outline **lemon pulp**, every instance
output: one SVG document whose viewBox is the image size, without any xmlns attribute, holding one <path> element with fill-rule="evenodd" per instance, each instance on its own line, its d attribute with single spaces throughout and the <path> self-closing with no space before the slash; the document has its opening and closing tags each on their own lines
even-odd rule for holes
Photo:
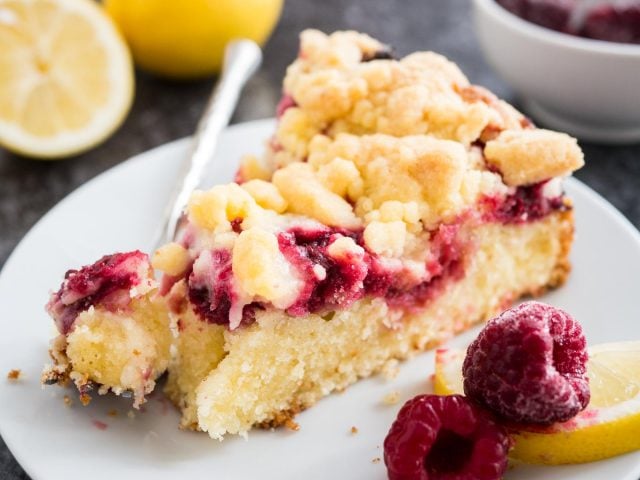
<svg viewBox="0 0 640 480">
<path fill-rule="evenodd" d="M 131 60 L 126 45 L 104 12 L 91 0 L 0 0 L 0 110 L 0 144 L 13 151 L 38 158 L 55 158 L 74 154 L 87 149 L 103 140 L 120 125 L 131 105 L 133 90 L 133 72 Z"/>
</svg>

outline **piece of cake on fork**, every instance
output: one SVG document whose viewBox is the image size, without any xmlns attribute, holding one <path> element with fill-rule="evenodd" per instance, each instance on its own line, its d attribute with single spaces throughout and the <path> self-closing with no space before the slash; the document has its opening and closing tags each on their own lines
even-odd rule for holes
<svg viewBox="0 0 640 480">
<path fill-rule="evenodd" d="M 55 322 L 59 335 L 52 340 L 50 352 L 53 364 L 46 367 L 42 377 L 43 384 L 58 383 L 64 385 L 72 380 L 80 392 L 83 403 L 89 403 L 91 390 L 98 389 L 101 394 L 111 391 L 117 394 L 132 393 L 136 408 L 144 401 L 145 395 L 153 390 L 157 378 L 167 369 L 172 339 L 166 302 L 156 294 L 157 287 L 147 255 L 138 251 L 104 256 L 95 263 L 76 270 L 69 270 L 59 290 L 51 294 L 46 309 Z"/>
<path fill-rule="evenodd" d="M 562 284 L 570 271 L 568 257 L 573 235 L 572 205 L 563 193 L 562 179 L 584 164 L 577 141 L 564 134 L 538 129 L 517 111 L 482 88 L 473 86 L 453 63 L 432 52 L 417 53 L 394 60 L 388 47 L 365 35 L 351 32 L 322 33 L 308 30 L 302 34 L 299 56 L 287 71 L 277 127 L 264 158 L 246 158 L 235 182 L 192 194 L 177 240 L 158 249 L 150 263 L 163 274 L 158 290 L 149 298 L 167 308 L 154 314 L 158 319 L 167 315 L 175 333 L 165 392 L 182 411 L 182 426 L 207 431 L 213 438 L 245 433 L 253 426 L 278 426 L 327 395 L 384 369 L 390 363 L 430 348 L 474 324 L 490 318 L 523 295 L 535 295 Z"/>
</svg>

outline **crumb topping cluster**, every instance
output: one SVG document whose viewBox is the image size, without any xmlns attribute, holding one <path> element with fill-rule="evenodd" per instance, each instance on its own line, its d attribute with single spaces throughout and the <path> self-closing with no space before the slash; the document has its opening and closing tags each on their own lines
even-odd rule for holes
<svg viewBox="0 0 640 480">
<path fill-rule="evenodd" d="M 378 133 L 399 137 L 426 134 L 438 139 L 452 140 L 468 146 L 477 141 L 487 142 L 504 130 L 519 130 L 531 128 L 530 122 L 517 111 L 485 89 L 472 85 L 456 65 L 442 56 L 432 52 L 417 52 L 399 60 L 387 59 L 364 61 L 378 51 L 385 52 L 388 48 L 366 35 L 353 32 L 337 32 L 329 36 L 314 30 L 302 32 L 299 58 L 289 67 L 284 83 L 284 106 L 275 137 L 270 167 L 274 168 L 305 159 L 309 153 L 309 145 L 316 134 L 324 134 L 334 138 L 340 133 L 360 135 Z M 548 132 L 548 142 L 571 143 L 570 137 Z M 576 148 L 574 156 L 582 157 Z"/>
<path fill-rule="evenodd" d="M 251 157 L 243 161 L 238 180 L 271 179 L 289 205 L 289 211 L 310 216 L 330 225 L 349 227 L 367 223 L 366 216 L 387 201 L 416 202 L 421 220 L 430 226 L 445 222 L 476 201 L 479 195 L 506 194 L 509 187 L 524 186 L 567 175 L 583 165 L 583 155 L 575 140 L 564 134 L 535 128 L 523 115 L 482 87 L 471 85 L 455 64 L 433 52 L 418 52 L 397 61 L 375 52 L 389 52 L 388 47 L 365 35 L 354 32 L 337 32 L 328 36 L 312 29 L 302 33 L 299 57 L 289 68 L 285 79 L 278 126 L 264 162 Z"/>
</svg>

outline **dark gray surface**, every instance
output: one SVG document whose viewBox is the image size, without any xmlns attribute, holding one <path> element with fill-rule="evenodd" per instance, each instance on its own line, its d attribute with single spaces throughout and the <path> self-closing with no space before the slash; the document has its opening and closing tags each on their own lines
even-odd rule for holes
<svg viewBox="0 0 640 480">
<path fill-rule="evenodd" d="M 515 101 L 512 92 L 487 66 L 476 44 L 472 28 L 468 0 L 310 0 L 289 0 L 277 30 L 266 47 L 263 68 L 250 82 L 233 120 L 237 122 L 272 116 L 280 91 L 280 83 L 287 64 L 296 56 L 298 32 L 309 26 L 327 31 L 350 28 L 366 32 L 393 46 L 399 54 L 428 49 L 440 52 L 457 62 L 473 83 L 484 85 L 507 100 Z M 34 223 L 64 196 L 94 176 L 142 151 L 189 134 L 193 131 L 211 86 L 211 81 L 192 83 L 171 83 L 138 74 L 135 104 L 126 122 L 114 136 L 101 146 L 81 156 L 60 162 L 41 162 L 20 158 L 0 149 L 0 266 L 4 264 L 11 251 Z M 640 226 L 640 202 L 635 198 L 640 187 L 640 146 L 620 147 L 602 147 L 582 143 L 588 165 L 575 175 L 598 191 L 624 213 L 636 226 Z M 0 478 L 9 480 L 29 478 L 17 464 L 0 439 Z"/>
</svg>

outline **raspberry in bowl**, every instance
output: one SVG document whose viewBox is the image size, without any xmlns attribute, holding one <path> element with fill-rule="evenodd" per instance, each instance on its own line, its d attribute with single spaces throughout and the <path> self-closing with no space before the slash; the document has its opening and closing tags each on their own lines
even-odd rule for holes
<svg viewBox="0 0 640 480">
<path fill-rule="evenodd" d="M 511 86 L 520 99 L 525 112 L 546 127 L 559 129 L 585 140 L 610 144 L 623 144 L 640 141 L 640 98 L 637 94 L 637 80 L 640 76 L 640 44 L 611 41 L 623 30 L 615 26 L 622 20 L 604 10 L 599 10 L 585 21 L 584 34 L 594 38 L 585 38 L 569 34 L 574 26 L 566 10 L 571 2 L 536 1 L 537 5 L 545 4 L 564 5 L 565 10 L 559 9 L 532 17 L 522 5 L 526 2 L 514 0 L 509 2 L 509 11 L 494 0 L 474 0 L 474 15 L 478 39 L 488 61 Z"/>
<path fill-rule="evenodd" d="M 587 38 L 618 43 L 640 44 L 640 1 L 606 1 L 598 0 L 594 1 L 576 0 L 496 0 L 496 2 L 512 13 L 525 20 L 556 31 Z"/>
</svg>

